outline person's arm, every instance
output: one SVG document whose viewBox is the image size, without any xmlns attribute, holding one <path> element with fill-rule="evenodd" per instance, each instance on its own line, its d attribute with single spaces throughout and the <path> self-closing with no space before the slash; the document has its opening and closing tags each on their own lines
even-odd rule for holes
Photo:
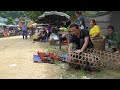
<svg viewBox="0 0 120 90">
<path fill-rule="evenodd" d="M 84 43 L 81 49 L 77 50 L 77 52 L 82 52 L 87 48 L 89 41 L 89 31 L 88 30 L 84 30 L 84 36 L 85 34 L 84 39 Z"/>
<path fill-rule="evenodd" d="M 74 41 L 74 37 L 72 36 L 70 40 L 70 42 L 68 48 L 68 53 L 69 55 L 72 50 L 73 45 Z"/>
<path fill-rule="evenodd" d="M 118 32 L 116 32 L 115 35 L 115 40 L 120 50 L 120 33 Z"/>
<path fill-rule="evenodd" d="M 87 48 L 89 40 L 89 37 L 85 37 L 85 41 L 81 49 L 80 49 L 75 52 L 82 52 Z"/>
<path fill-rule="evenodd" d="M 72 50 L 73 43 L 70 43 L 68 47 L 68 53 L 69 55 Z"/>
<path fill-rule="evenodd" d="M 79 50 L 83 52 L 87 47 L 88 46 L 89 38 L 90 37 L 85 37 L 85 41 L 81 49 Z"/>
<path fill-rule="evenodd" d="M 82 25 L 84 20 L 82 16 L 81 16 L 79 20 L 80 20 L 80 24 L 79 22 L 80 26 Z"/>
</svg>

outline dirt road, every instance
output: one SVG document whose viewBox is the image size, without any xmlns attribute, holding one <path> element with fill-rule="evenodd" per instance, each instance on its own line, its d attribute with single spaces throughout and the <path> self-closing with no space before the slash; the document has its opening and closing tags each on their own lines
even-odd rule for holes
<svg viewBox="0 0 120 90">
<path fill-rule="evenodd" d="M 34 63 L 33 60 L 33 54 L 36 54 L 36 52 L 41 50 L 40 47 L 40 43 L 38 42 L 33 43 L 31 39 L 24 40 L 23 41 L 22 36 L 13 36 L 15 37 L 1 38 L 0 39 L 0 79 L 57 79 L 61 78 L 60 73 L 59 75 L 59 70 L 55 70 L 58 69 L 56 65 L 52 64 L 38 63 Z"/>
</svg>

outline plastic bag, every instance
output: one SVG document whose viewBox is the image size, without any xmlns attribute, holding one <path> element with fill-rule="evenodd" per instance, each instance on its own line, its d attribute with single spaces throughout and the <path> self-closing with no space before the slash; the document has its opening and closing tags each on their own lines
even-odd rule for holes
<svg viewBox="0 0 120 90">
<path fill-rule="evenodd" d="M 56 34 L 52 33 L 52 35 L 51 33 L 49 39 L 52 40 L 59 40 L 58 36 Z"/>
</svg>

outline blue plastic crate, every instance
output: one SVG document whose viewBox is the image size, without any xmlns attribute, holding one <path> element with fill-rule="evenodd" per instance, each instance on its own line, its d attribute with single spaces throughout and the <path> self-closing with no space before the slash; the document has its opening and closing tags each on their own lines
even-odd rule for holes
<svg viewBox="0 0 120 90">
<path fill-rule="evenodd" d="M 61 58 L 63 62 L 66 62 L 69 56 L 68 57 L 68 53 L 67 55 L 66 53 L 58 56 Z"/>
<path fill-rule="evenodd" d="M 38 63 L 42 63 L 42 59 L 37 55 L 33 55 L 33 61 L 37 63 L 38 61 Z"/>
<path fill-rule="evenodd" d="M 59 55 L 60 58 L 64 58 L 67 59 L 68 58 L 68 54 L 64 53 L 66 54 Z"/>
</svg>

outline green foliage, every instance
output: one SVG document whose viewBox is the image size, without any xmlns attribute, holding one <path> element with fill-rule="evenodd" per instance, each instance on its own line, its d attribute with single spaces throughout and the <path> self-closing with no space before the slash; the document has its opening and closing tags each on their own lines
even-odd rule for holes
<svg viewBox="0 0 120 90">
<path fill-rule="evenodd" d="M 26 16 L 30 17 L 34 22 L 38 17 L 38 16 L 42 15 L 45 11 L 27 11 L 25 12 Z"/>
<path fill-rule="evenodd" d="M 6 18 L 8 16 L 4 13 L 0 13 L 0 16 L 4 18 Z"/>
<path fill-rule="evenodd" d="M 6 22 L 4 23 L 9 24 L 13 24 L 14 22 L 14 20 L 10 17 L 8 17 Z"/>
<path fill-rule="evenodd" d="M 26 11 L 0 11 L 0 16 L 4 18 L 10 17 L 14 19 L 17 17 L 23 16 L 25 12 Z"/>
<path fill-rule="evenodd" d="M 74 18 L 75 17 L 75 13 L 74 12 L 76 11 L 66 11 L 67 14 L 71 16 L 71 18 Z"/>
</svg>

